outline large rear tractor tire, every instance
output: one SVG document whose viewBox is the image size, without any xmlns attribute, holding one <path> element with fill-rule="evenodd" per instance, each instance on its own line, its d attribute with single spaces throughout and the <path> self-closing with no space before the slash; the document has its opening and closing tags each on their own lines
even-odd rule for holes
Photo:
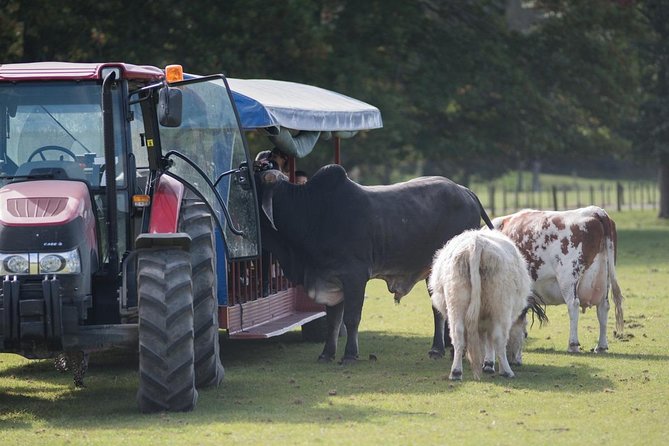
<svg viewBox="0 0 669 446">
<path fill-rule="evenodd" d="M 138 255 L 138 268 L 137 272 L 138 288 L 139 343 L 139 387 L 137 398 L 140 411 L 145 413 L 163 411 L 189 411 L 194 409 L 198 396 L 195 386 L 193 333 L 193 299 L 191 279 L 191 262 L 189 253 L 177 248 L 141 251 Z"/>
<path fill-rule="evenodd" d="M 216 267 L 216 257 L 213 219 L 207 206 L 190 191 L 186 191 L 185 196 L 182 202 L 180 220 L 180 231 L 188 234 L 191 238 L 191 255 L 193 290 L 194 324 L 195 370 L 196 387 L 218 386 L 224 377 L 224 369 L 221 363 L 220 358 Z"/>
</svg>

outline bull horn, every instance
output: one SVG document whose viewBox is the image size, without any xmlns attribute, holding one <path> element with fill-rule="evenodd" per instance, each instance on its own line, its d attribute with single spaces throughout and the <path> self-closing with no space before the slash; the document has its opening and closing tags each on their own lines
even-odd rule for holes
<svg viewBox="0 0 669 446">
<path fill-rule="evenodd" d="M 261 178 L 263 184 L 262 199 L 262 208 L 273 229 L 278 232 L 277 228 L 276 228 L 273 216 L 273 196 L 276 185 L 279 181 L 283 179 L 284 175 L 277 170 L 270 169 L 262 173 Z"/>
<path fill-rule="evenodd" d="M 273 193 L 273 190 L 263 194 L 262 207 L 263 211 L 270 223 L 273 229 L 278 232 L 274 222 L 273 215 L 273 209 L 272 211 L 273 201 L 272 197 Z"/>
</svg>

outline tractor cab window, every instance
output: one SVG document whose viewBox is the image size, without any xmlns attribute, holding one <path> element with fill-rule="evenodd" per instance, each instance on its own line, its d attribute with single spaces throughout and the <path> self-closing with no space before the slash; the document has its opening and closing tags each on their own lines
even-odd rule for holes
<svg viewBox="0 0 669 446">
<path fill-rule="evenodd" d="M 94 189 L 105 185 L 104 168 L 105 164 L 104 153 L 103 124 L 101 101 L 101 86 L 94 82 L 87 83 L 77 82 L 32 82 L 15 84 L 4 84 L 0 86 L 0 113 L 3 117 L 0 126 L 5 137 L 0 143 L 0 175 L 17 177 L 28 176 L 86 180 Z M 117 155 L 117 183 L 120 188 L 124 185 L 123 157 Z M 120 151 L 123 143 L 119 132 L 116 146 Z"/>
</svg>

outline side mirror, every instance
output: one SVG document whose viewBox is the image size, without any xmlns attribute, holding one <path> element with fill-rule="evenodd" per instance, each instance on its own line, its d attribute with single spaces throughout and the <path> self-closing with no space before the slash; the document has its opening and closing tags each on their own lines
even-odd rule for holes
<svg viewBox="0 0 669 446">
<path fill-rule="evenodd" d="M 176 88 L 172 88 L 165 86 L 159 92 L 159 108 L 158 112 L 159 122 L 162 126 L 169 127 L 180 127 L 182 120 L 182 91 Z"/>
<path fill-rule="evenodd" d="M 0 95 L 0 105 L 6 106 L 6 111 L 9 117 L 13 118 L 16 116 L 18 104 L 16 98 L 9 94 L 4 93 Z"/>
</svg>

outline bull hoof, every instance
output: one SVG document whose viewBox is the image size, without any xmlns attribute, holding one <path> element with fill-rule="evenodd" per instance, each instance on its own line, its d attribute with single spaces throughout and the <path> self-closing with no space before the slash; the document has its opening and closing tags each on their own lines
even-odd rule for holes
<svg viewBox="0 0 669 446">
<path fill-rule="evenodd" d="M 508 372 L 501 372 L 499 375 L 503 377 L 508 378 L 510 379 L 515 377 L 515 374 L 512 372 L 506 373 Z"/>
<path fill-rule="evenodd" d="M 461 381 L 462 379 L 462 371 L 460 370 L 454 370 L 450 372 L 449 378 L 450 380 L 455 381 Z"/>
<path fill-rule="evenodd" d="M 570 343 L 567 351 L 569 352 L 567 353 L 580 353 L 580 344 L 578 343 Z"/>
<path fill-rule="evenodd" d="M 445 351 L 442 350 L 442 351 L 435 349 L 431 349 L 428 353 L 430 359 L 438 360 L 439 359 L 443 359 L 443 358 L 445 355 Z"/>
<path fill-rule="evenodd" d="M 493 374 L 494 372 L 494 363 L 489 361 L 485 361 L 482 369 L 484 373 L 489 374 Z"/>
<path fill-rule="evenodd" d="M 608 351 L 608 347 L 600 347 L 598 346 L 593 349 L 592 348 L 592 352 L 600 354 L 607 353 Z"/>
<path fill-rule="evenodd" d="M 344 356 L 339 363 L 341 365 L 347 365 L 356 364 L 358 359 L 358 357 L 357 356 L 353 357 L 349 356 Z"/>
<path fill-rule="evenodd" d="M 54 366 L 59 373 L 64 373 L 69 370 L 69 365 L 67 357 L 64 353 L 60 353 L 54 360 Z"/>
<path fill-rule="evenodd" d="M 334 357 L 323 354 L 322 354 L 318 357 L 318 362 L 321 363 L 331 363 L 334 359 Z"/>
</svg>

